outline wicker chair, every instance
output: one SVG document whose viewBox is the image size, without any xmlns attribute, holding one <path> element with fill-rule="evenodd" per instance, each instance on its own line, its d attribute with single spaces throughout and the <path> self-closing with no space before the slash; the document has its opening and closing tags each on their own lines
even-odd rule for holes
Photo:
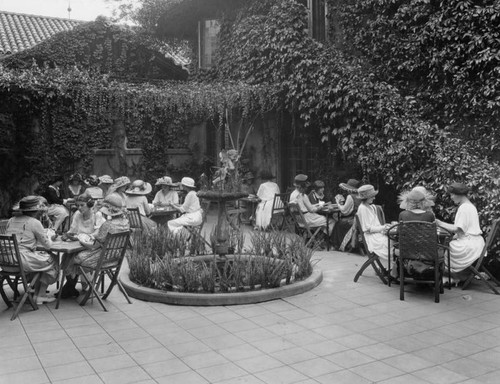
<svg viewBox="0 0 500 384">
<path fill-rule="evenodd" d="M 435 303 L 439 303 L 440 299 L 439 295 L 443 293 L 444 262 L 444 258 L 443 254 L 447 254 L 449 263 L 449 248 L 438 243 L 437 227 L 435 222 L 411 221 L 406 222 L 401 222 L 397 225 L 398 243 L 399 254 L 397 256 L 397 263 L 399 271 L 400 293 L 400 300 L 404 300 L 404 289 L 405 283 L 428 284 L 432 284 L 434 288 Z M 418 272 L 419 267 L 423 267 L 426 272 Z M 444 252 L 441 253 L 437 251 L 441 248 Z"/>
<path fill-rule="evenodd" d="M 486 279 L 483 273 L 487 275 L 497 286 L 500 286 L 500 282 L 492 275 L 490 271 L 486 268 L 485 263 L 487 259 L 487 252 L 491 250 L 492 246 L 495 244 L 498 239 L 498 235 L 500 228 L 500 219 L 498 219 L 493 222 L 489 233 L 486 240 L 485 245 L 479 258 L 474 264 L 468 267 L 469 275 L 465 281 L 462 286 L 462 290 L 466 289 L 476 277 L 480 281 L 487 285 L 497 296 L 500 293 L 492 283 Z"/>
</svg>

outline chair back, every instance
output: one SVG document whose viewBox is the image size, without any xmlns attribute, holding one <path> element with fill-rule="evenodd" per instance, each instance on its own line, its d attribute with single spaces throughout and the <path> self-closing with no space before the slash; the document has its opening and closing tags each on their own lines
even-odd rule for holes
<svg viewBox="0 0 500 384">
<path fill-rule="evenodd" d="M 490 230 L 487 235 L 483 249 L 480 256 L 474 264 L 476 269 L 480 270 L 479 269 L 483 263 L 484 258 L 486 257 L 487 253 L 494 245 L 498 238 L 497 238 L 500 228 L 500 219 L 495 219 L 492 223 Z"/>
<path fill-rule="evenodd" d="M 358 212 L 355 215 L 355 230 L 353 235 L 356 236 L 356 242 L 359 246 L 361 253 L 366 256 L 370 255 L 370 252 L 367 247 L 367 244 L 364 232 L 362 228 L 361 223 L 359 219 Z M 379 205 L 374 205 L 375 207 L 377 216 L 381 225 L 385 224 L 385 215 L 381 206 Z"/>
<path fill-rule="evenodd" d="M 288 209 L 297 229 L 302 230 L 306 230 L 308 234 L 308 235 L 312 235 L 309 226 L 304 217 L 299 205 L 295 202 L 290 202 L 292 203 L 288 203 Z"/>
<path fill-rule="evenodd" d="M 413 221 L 405 221 L 398 224 L 398 234 L 400 254 L 400 259 L 406 259 L 424 261 L 430 262 L 436 259 L 438 252 L 438 238 L 436 224 L 435 222 Z"/>
<path fill-rule="evenodd" d="M 2 234 L 4 235 L 0 235 L 0 269 L 8 271 L 15 271 L 19 270 L 23 271 L 22 266 L 22 260 L 19 256 L 19 249 L 17 239 L 15 234 L 9 235 Z"/>
<path fill-rule="evenodd" d="M 107 268 L 107 267 L 119 265 L 123 259 L 127 247 L 129 243 L 129 231 L 123 231 L 125 232 L 109 233 L 107 234 L 96 269 Z"/>
<path fill-rule="evenodd" d="M 273 201 L 272 209 L 272 213 L 273 215 L 277 213 L 281 214 L 284 213 L 286 207 L 289 201 L 290 195 L 290 193 L 282 193 L 280 194 L 275 194 Z"/>
<path fill-rule="evenodd" d="M 7 225 L 9 220 L 7 219 L 2 219 L 4 220 L 0 220 L 0 234 L 5 234 L 7 229 Z"/>
<path fill-rule="evenodd" d="M 139 208 L 135 207 L 137 208 L 127 208 L 127 216 L 129 221 L 130 229 L 138 229 L 142 230 L 143 226 L 141 216 L 139 209 Z"/>
</svg>

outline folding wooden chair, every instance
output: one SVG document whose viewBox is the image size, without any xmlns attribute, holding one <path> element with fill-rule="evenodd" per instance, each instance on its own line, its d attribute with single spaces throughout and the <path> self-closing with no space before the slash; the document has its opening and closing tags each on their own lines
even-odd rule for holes
<svg viewBox="0 0 500 384">
<path fill-rule="evenodd" d="M 318 235 L 322 233 L 326 226 L 314 227 L 310 227 L 306 221 L 301 210 L 299 206 L 296 202 L 288 203 L 288 207 L 291 217 L 295 224 L 295 232 L 304 238 L 307 246 L 313 243 Z"/>
<path fill-rule="evenodd" d="M 485 263 L 487 259 L 487 252 L 491 249 L 498 239 L 497 236 L 499 232 L 500 226 L 500 219 L 496 219 L 498 220 L 493 221 L 491 228 L 480 256 L 476 262 L 472 265 L 467 268 L 469 275 L 462 285 L 462 290 L 466 289 L 470 285 L 473 280 L 478 279 L 489 287 L 496 295 L 500 294 L 500 293 L 492 283 L 484 277 L 483 273 L 487 275 L 497 286 L 500 286 L 500 282 L 492 275 L 490 271 L 486 268 Z"/>
<path fill-rule="evenodd" d="M 290 196 L 290 193 L 283 193 L 281 194 L 275 194 L 273 201 L 270 225 L 272 229 L 277 230 L 282 230 L 284 227 L 289 215 L 288 209 L 288 205 Z"/>
<path fill-rule="evenodd" d="M 111 233 L 107 235 L 99 258 L 95 267 L 91 267 L 83 265 L 76 265 L 81 275 L 90 286 L 79 305 L 84 306 L 90 297 L 96 297 L 103 309 L 108 311 L 103 302 L 108 297 L 115 285 L 118 285 L 119 289 L 124 295 L 129 304 L 133 304 L 118 278 L 121 267 L 129 241 L 130 232 L 126 231 L 125 232 Z M 104 280 L 106 275 L 111 279 L 110 284 L 101 299 L 98 289 Z"/>
<path fill-rule="evenodd" d="M 7 224 L 9 220 L 7 219 L 3 220 L 0 220 L 0 234 L 5 234 L 5 232 L 6 234 Z"/>
<path fill-rule="evenodd" d="M 17 289 L 17 282 L 20 281 L 24 289 L 24 293 L 11 318 L 11 321 L 15 319 L 27 299 L 34 310 L 39 309 L 34 299 L 35 287 L 41 276 L 39 272 L 27 274 L 24 272 L 22 260 L 20 256 L 19 248 L 16 235 L 0 235 L 0 293 L 2 298 L 10 309 L 13 305 L 8 298 L 4 290 L 4 283 L 6 280 L 14 293 L 14 300 L 20 295 Z"/>
<path fill-rule="evenodd" d="M 404 300 L 404 291 L 405 283 L 428 284 L 432 284 L 434 288 L 435 303 L 439 303 L 440 297 L 438 296 L 444 292 L 443 286 L 444 268 L 444 257 L 439 254 L 438 249 L 442 248 L 448 255 L 449 262 L 449 248 L 439 244 L 438 239 L 436 223 L 432 223 L 420 221 L 408 221 L 406 222 L 400 222 L 397 226 L 399 255 L 397 257 L 399 270 L 400 292 L 400 300 Z M 427 267 L 424 272 L 418 270 Z"/>
<path fill-rule="evenodd" d="M 135 207 L 137 208 L 127 208 L 127 216 L 129 221 L 130 229 L 133 230 L 138 230 L 142 231 L 143 230 L 143 226 L 141 216 L 139 209 L 139 208 Z"/>
<path fill-rule="evenodd" d="M 388 284 L 387 274 L 388 275 L 386 268 L 382 264 L 378 255 L 368 250 L 367 244 L 364 233 L 361 226 L 358 215 L 356 213 L 355 217 L 356 233 L 358 237 L 357 240 L 361 254 L 368 257 L 368 259 L 361 267 L 356 274 L 354 278 L 354 282 L 357 282 L 359 278 L 367 267 L 372 266 L 376 274 L 384 284 Z M 377 205 L 376 207 L 379 220 L 381 224 L 385 224 L 385 216 L 383 212 L 382 207 Z"/>
</svg>

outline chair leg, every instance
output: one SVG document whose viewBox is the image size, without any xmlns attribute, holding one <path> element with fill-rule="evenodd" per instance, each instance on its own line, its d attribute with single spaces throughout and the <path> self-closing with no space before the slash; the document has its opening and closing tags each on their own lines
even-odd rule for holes
<svg viewBox="0 0 500 384">
<path fill-rule="evenodd" d="M 378 256 L 372 255 L 370 256 L 369 256 L 367 261 L 365 261 L 365 262 L 360 269 L 359 269 L 354 278 L 354 282 L 357 282 L 359 278 L 363 273 L 365 269 L 369 267 L 371 265 L 373 265 L 374 258 Z"/>
<path fill-rule="evenodd" d="M 85 295 L 80 303 L 80 306 L 84 306 L 92 294 L 92 297 L 96 297 L 103 309 L 103 310 L 107 312 L 107 309 L 104 304 L 97 290 L 97 289 L 99 282 L 99 278 L 98 274 L 94 271 L 91 281 L 88 277 L 85 271 L 80 266 L 80 270 L 82 274 L 82 275 L 89 285 L 89 289 L 87 293 Z"/>
<path fill-rule="evenodd" d="M 9 280 L 4 277 L 1 277 L 0 280 L 0 294 L 2 298 L 8 307 L 9 308 L 10 308 L 14 305 L 12 303 L 7 296 L 5 292 L 3 287 L 4 283 L 4 280 Z"/>
<path fill-rule="evenodd" d="M 115 284 L 116 285 L 117 285 L 120 290 L 125 297 L 128 303 L 131 304 L 133 303 L 125 290 L 123 286 L 120 282 L 118 278 L 118 272 L 113 273 L 112 271 L 106 271 L 107 274 L 111 280 L 110 286 L 108 288 L 107 292 L 103 295 L 102 299 L 104 300 L 108 297 L 112 290 Z"/>
<path fill-rule="evenodd" d="M 485 277 L 473 266 L 468 267 L 471 269 L 472 273 L 463 285 L 462 290 L 466 289 L 474 277 L 474 276 L 478 276 L 480 280 L 486 284 L 496 295 L 499 295 L 500 293 L 495 287 L 496 286 L 492 285 L 487 279 L 483 278 Z"/>
<path fill-rule="evenodd" d="M 35 299 L 34 301 L 33 295 L 35 290 L 35 286 L 39 279 L 41 275 L 40 273 L 36 273 L 26 288 L 26 290 L 23 295 L 19 303 L 16 308 L 12 317 L 11 316 L 11 321 L 13 321 L 18 315 L 26 300 L 27 299 L 28 299 L 33 309 L 34 310 L 38 310 L 38 304 L 37 306 Z"/>
</svg>

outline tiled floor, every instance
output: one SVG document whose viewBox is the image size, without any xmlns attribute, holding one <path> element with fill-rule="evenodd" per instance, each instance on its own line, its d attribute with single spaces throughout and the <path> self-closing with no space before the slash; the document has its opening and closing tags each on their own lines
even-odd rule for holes
<svg viewBox="0 0 500 384">
<path fill-rule="evenodd" d="M 289 383 L 385 383 L 389 384 L 446 383 L 500 383 L 500 299 L 476 282 L 466 291 L 454 288 L 443 295 L 439 304 L 434 303 L 432 290 L 407 287 L 406 301 L 399 301 L 399 286 L 386 287 L 368 270 L 356 284 L 351 280 L 364 259 L 357 255 L 334 252 L 318 252 L 314 257 L 324 276 L 323 282 L 314 290 L 298 296 L 252 305 L 212 307 L 184 307 L 136 301 L 130 306 L 116 289 L 108 300 L 109 313 L 103 312 L 97 302 L 81 307 L 74 300 L 65 300 L 57 311 L 52 304 L 43 306 L 37 311 L 30 311 L 28 304 L 15 321 L 9 321 L 12 312 L 0 303 L 0 383 L 86 383 L 187 383 L 266 383 L 270 384 Z"/>
</svg>

